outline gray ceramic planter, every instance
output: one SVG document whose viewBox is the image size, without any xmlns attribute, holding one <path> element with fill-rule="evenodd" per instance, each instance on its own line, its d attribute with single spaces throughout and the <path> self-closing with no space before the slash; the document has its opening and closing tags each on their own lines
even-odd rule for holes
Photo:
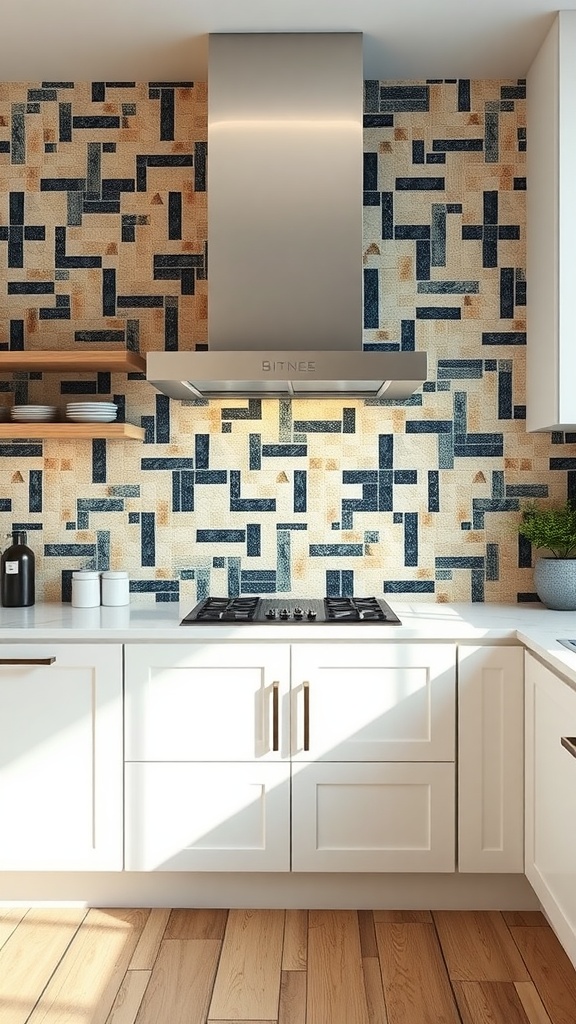
<svg viewBox="0 0 576 1024">
<path fill-rule="evenodd" d="M 534 576 L 535 589 L 540 599 L 548 608 L 556 610 L 576 610 L 576 558 L 563 559 L 552 557 L 547 558 L 538 558 L 535 563 Z"/>
</svg>

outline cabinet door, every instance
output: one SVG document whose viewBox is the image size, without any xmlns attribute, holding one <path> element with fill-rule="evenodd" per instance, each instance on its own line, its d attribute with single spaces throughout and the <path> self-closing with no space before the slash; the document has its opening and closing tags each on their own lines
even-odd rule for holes
<svg viewBox="0 0 576 1024">
<path fill-rule="evenodd" d="M 122 649 L 120 645 L 49 644 L 5 645 L 0 645 L 0 822 L 0 870 L 121 870 L 123 865 L 122 706 Z"/>
<path fill-rule="evenodd" d="M 130 761 L 250 761 L 255 759 L 276 760 L 289 756 L 289 646 L 284 644 L 243 644 L 209 642 L 200 644 L 140 644 L 127 646 L 125 660 L 126 734 L 126 759 Z"/>
<path fill-rule="evenodd" d="M 458 865 L 461 872 L 524 872 L 524 712 L 523 647 L 490 647 L 460 647 L 458 653 Z"/>
<path fill-rule="evenodd" d="M 292 716 L 293 724 L 292 753 L 297 760 L 352 761 L 451 761 L 455 755 L 455 647 L 450 644 L 333 643 L 333 644 L 294 644 L 292 659 Z"/>
<path fill-rule="evenodd" d="M 290 786 L 288 765 L 269 763 L 167 763 L 127 763 L 126 768 L 126 869 L 141 871 L 288 871 L 290 867 Z"/>
<path fill-rule="evenodd" d="M 527 653 L 526 658 L 526 874 L 568 954 L 576 965 L 576 758 L 562 744 L 562 737 L 576 737 L 576 691 Z"/>
<path fill-rule="evenodd" d="M 452 872 L 455 866 L 454 799 L 454 765 L 449 763 L 371 764 L 300 763 L 293 768 L 292 791 L 292 867 L 294 871 L 381 872 Z"/>
</svg>

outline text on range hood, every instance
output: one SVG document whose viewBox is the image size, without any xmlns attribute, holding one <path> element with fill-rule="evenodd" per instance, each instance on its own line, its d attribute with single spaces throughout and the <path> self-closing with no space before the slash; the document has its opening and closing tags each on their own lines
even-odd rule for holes
<svg viewBox="0 0 576 1024">
<path fill-rule="evenodd" d="M 292 395 L 308 398 L 323 395 L 406 398 L 426 379 L 426 353 L 362 351 L 362 88 L 362 35 L 358 33 L 210 35 L 208 90 L 208 222 L 209 244 L 208 293 L 209 351 L 150 352 L 147 358 L 147 378 L 160 390 L 174 398 Z"/>
</svg>

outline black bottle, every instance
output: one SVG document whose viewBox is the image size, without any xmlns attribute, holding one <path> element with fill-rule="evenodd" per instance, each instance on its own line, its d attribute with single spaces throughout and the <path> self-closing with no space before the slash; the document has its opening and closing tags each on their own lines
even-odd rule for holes
<svg viewBox="0 0 576 1024">
<path fill-rule="evenodd" d="M 33 552 L 26 544 L 27 535 L 25 531 L 14 530 L 12 534 L 12 544 L 2 552 L 0 559 L 0 570 L 1 602 L 4 607 L 25 607 L 33 605 L 35 601 L 35 557 Z"/>
</svg>

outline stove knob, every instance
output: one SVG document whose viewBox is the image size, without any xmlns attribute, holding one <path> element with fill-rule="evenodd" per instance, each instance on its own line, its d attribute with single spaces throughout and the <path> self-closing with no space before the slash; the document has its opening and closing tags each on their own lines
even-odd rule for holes
<svg viewBox="0 0 576 1024">
<path fill-rule="evenodd" d="M 308 609 L 306 616 L 308 620 L 315 620 L 317 616 L 317 615 L 316 611 L 312 609 Z"/>
<path fill-rule="evenodd" d="M 276 618 L 276 610 L 273 608 L 271 608 L 266 611 L 266 618 L 272 620 Z"/>
<path fill-rule="evenodd" d="M 298 607 L 294 607 L 293 613 L 294 619 L 301 620 L 303 617 L 303 612 L 302 608 Z"/>
<path fill-rule="evenodd" d="M 284 608 L 280 610 L 280 618 L 283 620 L 287 620 L 289 617 L 289 610 L 286 608 Z"/>
</svg>

